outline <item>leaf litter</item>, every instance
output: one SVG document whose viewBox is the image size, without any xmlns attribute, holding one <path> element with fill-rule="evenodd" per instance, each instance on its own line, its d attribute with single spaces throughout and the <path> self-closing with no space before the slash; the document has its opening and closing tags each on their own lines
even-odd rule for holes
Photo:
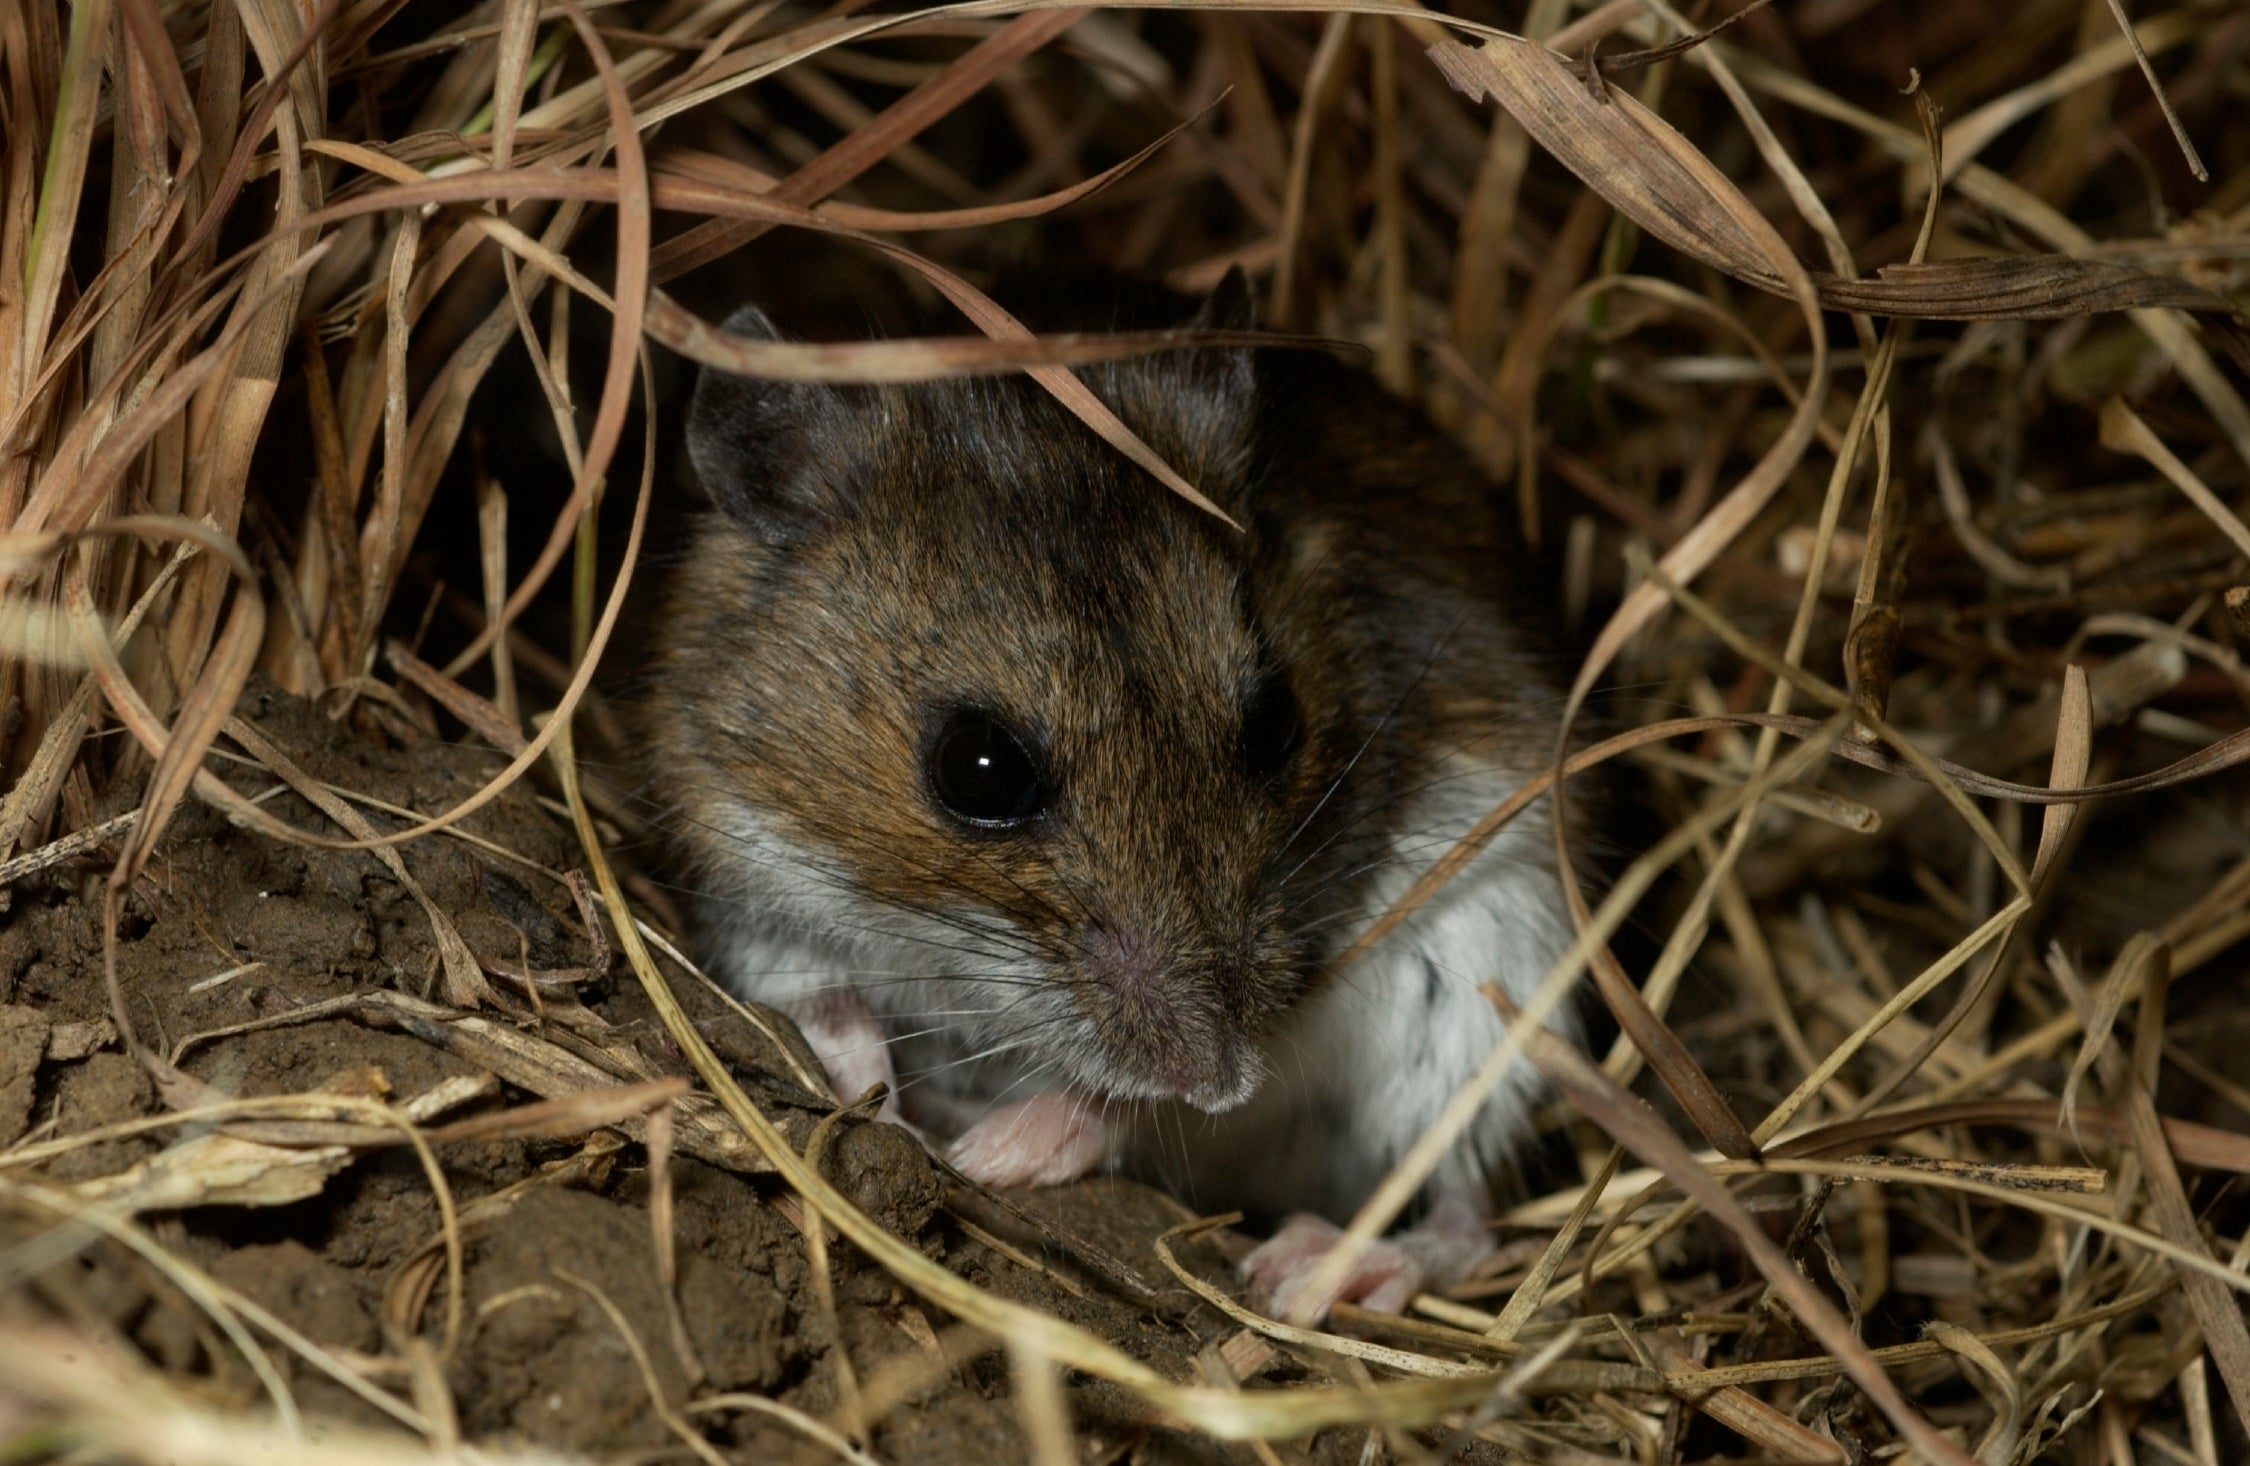
<svg viewBox="0 0 2250 1466">
<path fill-rule="evenodd" d="M 2119 6 L 1530 4 L 1445 15 L 1400 3 L 856 6 L 488 4 L 455 18 L 386 3 L 180 5 L 114 0 L 0 18 L 10 153 L 0 188 L 0 758 L 0 1449 L 143 1460 L 648 1458 L 1302 1459 L 2224 1461 L 2249 1448 L 2249 1082 L 2235 990 L 2250 937 L 2247 338 L 2250 139 L 2226 124 L 2250 55 L 2250 17 L 2193 0 L 2131 18 Z M 1592 1054 L 1518 1038 L 1485 1068 L 1534 1062 L 1567 1098 L 1483 1273 L 1393 1319 L 1343 1307 L 1322 1331 L 1231 1292 L 1241 1233 L 1123 1182 L 996 1198 L 952 1182 L 901 1134 L 842 1109 L 785 1021 L 728 999 L 686 967 L 628 783 L 604 668 L 660 500 L 660 388 L 684 354 L 783 378 L 881 380 L 1025 370 L 1167 490 L 1204 504 L 1071 370 L 1188 337 L 1032 334 L 1000 301 L 1010 272 L 1080 260 L 1197 289 L 1247 264 L 1287 345 L 1361 352 L 1510 485 L 1581 657 L 1555 767 L 1479 826 L 1484 841 L 1552 781 L 1608 765 L 1641 814 L 1604 817 L 1577 945 L 1531 1006 L 1554 1005 L 1589 972 L 1618 1034 Z M 712 327 L 733 298 L 792 294 L 891 339 L 741 342 Z M 1355 1222 L 1371 1238 L 1404 1206 L 1437 1132 Z M 502 392 L 546 408 L 551 444 L 493 427 Z"/>
</svg>

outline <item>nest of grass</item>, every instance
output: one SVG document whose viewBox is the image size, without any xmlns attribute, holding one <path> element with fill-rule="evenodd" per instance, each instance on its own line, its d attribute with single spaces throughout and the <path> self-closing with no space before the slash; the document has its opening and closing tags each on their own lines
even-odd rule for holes
<svg viewBox="0 0 2250 1466">
<path fill-rule="evenodd" d="M 1732 7 L 1199 3 L 1088 11 L 993 1 L 905 10 L 802 4 L 92 1 L 0 13 L 0 633 L 0 1452 L 12 1460 L 540 1460 L 592 1449 L 644 1459 L 1202 1459 L 2091 1462 L 2239 1460 L 2250 1445 L 2248 1032 L 2235 1006 L 2250 936 L 2250 667 L 2250 372 L 2250 15 L 2229 0 L 2177 0 L 2127 25 L 2112 4 L 1824 0 Z M 1275 328 L 1347 340 L 1511 486 L 1584 653 L 1569 703 L 1585 749 L 1552 776 L 1626 764 L 1611 883 L 1581 901 L 1581 941 L 1529 1007 L 1547 1011 L 1589 972 L 1617 1026 L 1605 1053 L 1512 1038 L 1477 1081 L 1536 1063 L 1564 1098 L 1547 1120 L 1577 1172 L 1508 1211 L 1489 1267 L 1394 1319 L 1342 1308 L 1322 1331 L 1263 1317 L 1227 1291 L 1233 1235 L 1114 1182 L 1010 1201 L 946 1183 L 835 1101 L 787 1028 L 716 993 L 673 947 L 663 893 L 614 861 L 636 824 L 575 762 L 619 756 L 597 672 L 649 550 L 666 384 L 687 361 L 838 381 L 1026 370 L 1174 493 L 1196 493 L 1075 382 L 1070 366 L 1178 339 L 1034 336 L 989 296 L 1009 273 L 1084 264 L 1200 290 L 1246 266 Z M 730 339 L 708 324 L 746 295 L 868 310 L 868 283 L 963 322 L 956 335 L 810 345 Z M 1352 1228 L 1379 1236 L 1421 1179 L 1411 1157 Z"/>
</svg>

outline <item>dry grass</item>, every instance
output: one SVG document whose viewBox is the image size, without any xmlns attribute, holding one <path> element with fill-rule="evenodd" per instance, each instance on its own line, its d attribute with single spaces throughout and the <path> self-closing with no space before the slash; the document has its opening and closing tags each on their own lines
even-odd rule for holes
<svg viewBox="0 0 2250 1466">
<path fill-rule="evenodd" d="M 2140 18 L 2131 45 L 2108 5 L 1805 1 L 1755 12 L 1699 47 L 1651 52 L 1694 27 L 1659 0 L 1495 7 L 1476 25 L 1405 4 L 1161 5 L 1092 13 L 998 0 L 875 15 L 856 5 L 487 3 L 457 22 L 387 0 L 87 3 L 0 11 L 0 576 L 1 867 L 10 883 L 100 851 L 113 907 L 191 794 L 283 839 L 385 848 L 428 835 L 534 770 L 565 795 L 612 916 L 628 909 L 571 759 L 607 716 L 592 685 L 639 558 L 654 483 L 643 342 L 769 376 L 878 379 L 1023 369 L 1174 491 L 1196 498 L 1069 370 L 1161 339 L 1034 338 L 976 284 L 1027 247 L 1198 288 L 1248 264 L 1277 327 L 1352 339 L 1512 486 L 1588 648 L 1568 704 L 1610 734 L 1571 764 L 1631 760 L 1659 825 L 1581 917 L 1582 940 L 1529 1006 L 1547 1012 L 1588 972 L 1622 1030 L 1606 1056 L 1510 1042 L 1454 1113 L 1516 1061 L 1539 1064 L 1569 1100 L 1583 1183 L 1518 1206 L 1490 1274 L 1395 1321 L 1340 1311 L 1347 1338 L 1209 1299 L 1242 1327 L 1196 1380 L 1165 1379 L 1108 1341 L 972 1287 L 864 1216 L 757 1110 L 679 1011 L 628 920 L 619 942 L 717 1102 L 680 1111 L 684 1145 L 749 1147 L 799 1195 L 817 1254 L 831 1229 L 1011 1359 L 1029 1455 L 1076 1459 L 1058 1369 L 1110 1379 L 1169 1419 L 1258 1449 L 1346 1424 L 1403 1460 L 1483 1437 L 1533 1460 L 2032 1460 L 2057 1436 L 2068 1460 L 2216 1462 L 2250 1430 L 2249 1222 L 2226 1182 L 2249 1169 L 2250 1066 L 2196 1031 L 2242 972 L 2250 909 L 2244 794 L 2250 455 L 2242 301 L 2250 274 L 2250 11 L 2186 0 Z M 73 1371 L 28 1327 L 0 1339 L 0 1455 L 228 1461 L 275 1449 L 294 1421 L 213 1417 L 135 1360 L 88 1348 Z M 230 718 L 258 672 L 379 726 L 422 727 L 439 706 L 510 759 L 470 804 L 385 836 Z M 835 346 L 719 337 L 670 291 L 726 292 L 730 262 L 757 257 L 801 280 L 870 263 L 967 318 L 962 337 Z M 563 444 L 568 489 L 476 479 L 473 514 L 444 516 L 478 385 L 521 345 Z M 155 1192 L 233 1205 L 304 1193 L 387 1124 L 428 1153 L 427 1115 L 308 1097 L 302 1115 L 360 1132 L 266 1136 L 243 1192 Z M 429 1393 L 452 1330 L 402 1343 L 385 1408 L 424 1441 L 326 1439 L 336 1460 L 433 1459 L 463 1450 Z M 474 519 L 482 584 L 438 630 L 445 666 L 412 655 L 439 600 L 411 563 L 442 525 Z M 133 1238 L 269 1373 L 243 1308 L 135 1228 L 135 1177 L 68 1235 Z M 247 753 L 333 816 L 334 830 L 287 829 L 205 770 L 215 750 Z M 790 1423 L 835 1456 L 908 1386 L 855 1382 L 843 1420 Z M 578 1126 L 629 1122 L 661 1162 L 674 1133 L 670 1091 L 576 1113 Z M 1442 1123 L 1353 1225 L 1383 1232 L 1450 1137 Z M 1924 1336 L 1875 1346 L 1866 1323 L 1882 1298 L 1912 1295 Z M 567 626 L 545 645 L 519 624 L 568 563 Z M 472 1010 L 490 995 L 476 960 L 446 947 L 445 1001 Z M 115 1019 L 186 1121 L 196 1087 Z M 21 1152 L 0 1160 L 12 1204 L 55 1206 Z M 97 823 L 101 795 L 125 778 L 145 790 L 136 813 Z M 599 359 L 567 348 L 573 318 L 612 319 Z M 529 562 L 509 560 L 510 517 L 547 525 Z M 666 1423 L 711 1459 L 692 1401 Z M 1276 1359 L 1314 1382 L 1257 1385 Z"/>
</svg>

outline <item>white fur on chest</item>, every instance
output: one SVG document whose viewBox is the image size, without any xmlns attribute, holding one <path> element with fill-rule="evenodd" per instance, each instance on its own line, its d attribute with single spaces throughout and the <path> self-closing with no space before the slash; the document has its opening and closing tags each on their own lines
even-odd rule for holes
<svg viewBox="0 0 2250 1466">
<path fill-rule="evenodd" d="M 1519 1003 L 1529 996 L 1570 938 L 1543 805 L 1528 811 L 1419 910 L 1345 970 L 1266 1046 L 1273 1079 L 1242 1109 L 1211 1118 L 1184 1111 L 1150 1116 L 1136 1128 L 1128 1165 L 1162 1180 L 1199 1209 L 1242 1208 L 1277 1213 L 1303 1209 L 1346 1220 L 1487 1058 L 1503 1035 L 1502 1021 L 1478 987 L 1492 981 Z M 1394 841 L 1391 861 L 1370 891 L 1360 929 L 1374 920 L 1521 780 L 1513 771 L 1460 767 L 1401 822 L 1420 833 Z M 1540 1086 L 1528 1063 L 1514 1065 L 1427 1186 L 1431 1198 L 1456 1197 L 1479 1204 L 1527 1137 Z"/>
<path fill-rule="evenodd" d="M 1430 902 L 1311 998 L 1265 1046 L 1269 1078 L 1244 1106 L 1213 1116 L 1176 1103 L 1132 1105 L 1120 1115 L 1117 1163 L 1199 1206 L 1348 1216 L 1491 1053 L 1503 1026 L 1478 985 L 1492 981 L 1521 1003 L 1570 939 L 1543 803 L 1527 812 Z M 957 1133 L 993 1103 L 1021 1099 L 1055 1083 L 1017 1033 L 1065 998 L 997 917 L 906 912 L 874 905 L 742 809 L 723 819 L 738 880 L 708 903 L 720 972 L 744 996 L 785 1009 L 810 1028 L 823 1003 L 855 993 L 879 1020 L 908 1117 L 941 1134 Z M 1522 779 L 1516 772 L 1460 762 L 1412 803 L 1380 874 L 1372 881 L 1356 931 L 1372 920 Z M 1538 1086 L 1527 1064 L 1516 1064 L 1429 1184 L 1431 1195 L 1479 1201 L 1525 1137 Z M 875 1055 L 823 1052 L 832 1069 L 864 1074 Z"/>
</svg>

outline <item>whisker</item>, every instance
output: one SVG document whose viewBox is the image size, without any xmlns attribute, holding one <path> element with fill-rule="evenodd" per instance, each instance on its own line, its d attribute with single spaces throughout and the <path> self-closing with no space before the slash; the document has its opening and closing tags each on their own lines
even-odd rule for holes
<svg viewBox="0 0 2250 1466">
<path fill-rule="evenodd" d="M 1281 845 L 1276 855 L 1285 854 L 1335 795 L 1380 734 L 1390 728 L 1411 696 L 1418 691 L 1442 654 L 1443 650 L 1467 619 L 1464 612 L 1443 634 L 1434 639 L 1429 655 L 1416 674 L 1374 726 L 1314 806 Z M 1304 866 L 1302 862 L 1277 884 L 1284 886 Z"/>
</svg>

